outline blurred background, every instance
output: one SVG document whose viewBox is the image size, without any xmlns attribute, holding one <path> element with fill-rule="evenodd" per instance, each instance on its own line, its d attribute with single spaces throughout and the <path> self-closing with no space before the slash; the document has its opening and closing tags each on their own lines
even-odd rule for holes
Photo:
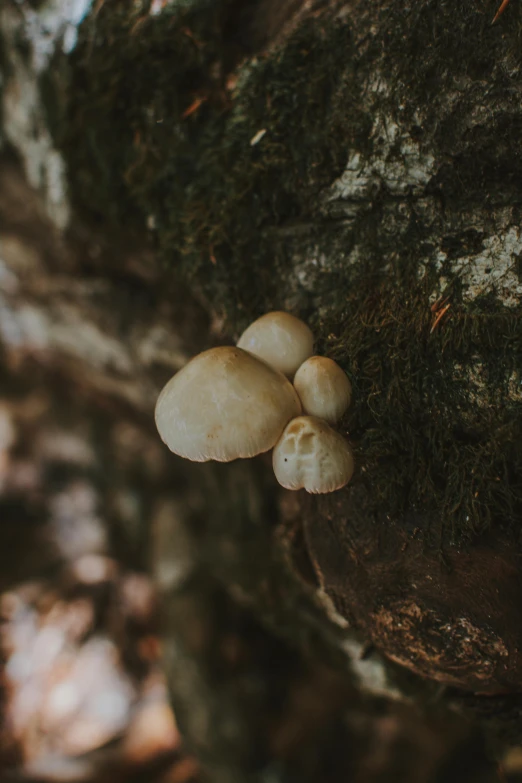
<svg viewBox="0 0 522 783">
<path fill-rule="evenodd" d="M 179 734 L 169 702 L 162 668 L 156 595 L 149 575 L 149 545 L 143 540 L 144 522 L 154 525 L 153 514 L 161 514 L 163 499 L 167 477 L 163 448 L 152 434 L 110 406 L 95 405 L 78 389 L 64 390 L 63 379 L 55 378 L 36 363 L 22 371 L 7 364 L 4 354 L 0 374 L 0 510 L 2 570 L 12 584 L 0 596 L 2 673 L 1 677 L 0 764 L 6 781 L 8 769 L 34 780 L 136 780 L 187 781 L 197 779 L 197 764 L 181 751 Z"/>
</svg>

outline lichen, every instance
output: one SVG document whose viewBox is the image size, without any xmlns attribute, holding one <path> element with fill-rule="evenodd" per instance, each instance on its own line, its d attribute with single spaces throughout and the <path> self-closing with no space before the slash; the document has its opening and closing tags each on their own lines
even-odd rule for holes
<svg viewBox="0 0 522 783">
<path fill-rule="evenodd" d="M 437 283 L 437 291 L 430 299 L 435 300 L 452 280 L 458 279 L 463 289 L 463 297 L 465 301 L 472 301 L 493 292 L 498 300 L 508 307 L 515 307 L 520 304 L 522 297 L 522 285 L 518 271 L 520 258 L 522 254 L 522 237 L 519 228 L 512 224 L 504 231 L 484 238 L 482 248 L 477 254 L 456 258 L 449 263 L 448 272 L 440 277 Z M 440 251 L 435 262 L 436 268 L 442 269 L 449 258 L 446 253 Z"/>
</svg>

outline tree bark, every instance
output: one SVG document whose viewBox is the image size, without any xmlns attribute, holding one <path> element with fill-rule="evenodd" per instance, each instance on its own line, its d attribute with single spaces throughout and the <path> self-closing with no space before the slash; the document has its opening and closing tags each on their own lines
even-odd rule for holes
<svg viewBox="0 0 522 783">
<path fill-rule="evenodd" d="M 234 637 L 246 610 L 260 622 L 286 661 L 296 650 L 338 673 L 350 701 L 363 692 L 405 700 L 432 694 L 437 682 L 449 686 L 446 703 L 486 715 L 490 729 L 518 738 L 522 676 L 521 468 L 522 464 L 521 193 L 520 10 L 514 2 L 492 28 L 495 6 L 485 2 L 463 6 L 428 0 L 361 2 L 198 0 L 144 0 L 134 4 L 6 2 L 0 10 L 3 165 L 0 174 L 0 337 L 7 362 L 46 361 L 67 379 L 120 402 L 150 427 L 154 401 L 163 383 L 195 353 L 217 342 L 234 341 L 249 322 L 268 309 L 287 309 L 306 319 L 316 334 L 316 351 L 336 359 L 352 380 L 354 402 L 341 427 L 354 445 L 358 469 L 351 484 L 339 493 L 313 498 L 278 493 L 265 459 L 230 465 L 183 465 L 173 458 L 172 469 L 186 484 L 170 514 L 155 521 L 156 571 L 166 597 L 166 656 L 173 696 L 188 738 L 219 779 L 242 780 L 255 761 L 248 754 L 260 732 L 247 699 L 235 696 L 232 676 L 223 692 L 210 660 L 228 622 Z M 367 661 L 361 658 L 366 642 L 377 648 Z M 227 719 L 215 719 L 218 704 Z"/>
</svg>

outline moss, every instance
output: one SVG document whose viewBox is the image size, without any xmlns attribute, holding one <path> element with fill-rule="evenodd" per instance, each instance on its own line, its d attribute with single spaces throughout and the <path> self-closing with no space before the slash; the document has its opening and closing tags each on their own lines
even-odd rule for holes
<svg viewBox="0 0 522 783">
<path fill-rule="evenodd" d="M 390 519 L 402 519 L 412 513 L 441 522 L 446 540 L 456 543 L 493 525 L 517 532 L 522 512 L 522 402 L 515 400 L 508 379 L 520 373 L 522 336 L 519 324 L 520 313 L 498 312 L 498 306 L 485 299 L 470 309 L 454 295 L 451 308 L 432 332 L 437 314 L 430 311 L 425 292 L 404 281 L 400 286 L 393 277 L 379 280 L 357 279 L 358 300 L 351 300 L 344 319 L 325 324 L 328 331 L 336 330 L 325 343 L 325 350 L 345 366 L 354 384 L 354 406 L 346 425 L 357 445 L 359 466 L 365 470 L 362 479 L 370 485 L 373 508 L 367 508 L 368 519 L 385 509 Z M 479 376 L 474 387 L 472 371 L 474 360 Z"/>
<path fill-rule="evenodd" d="M 46 101 L 58 141 L 67 157 L 76 205 L 97 221 L 111 220 L 123 225 L 153 216 L 160 254 L 166 266 L 199 285 L 235 323 L 242 313 L 260 312 L 277 298 L 274 272 L 279 251 L 273 228 L 312 213 L 320 190 L 342 171 L 346 154 L 346 139 L 362 127 L 356 115 L 344 111 L 354 84 L 347 81 L 345 65 L 352 45 L 349 27 L 310 19 L 277 54 L 252 56 L 248 43 L 237 41 L 229 20 L 235 4 L 217 1 L 204 13 L 195 5 L 156 17 L 105 7 L 83 27 L 81 42 L 74 55 L 67 103 L 62 107 L 53 106 L 52 97 Z M 267 131 L 256 146 L 249 143 L 259 130 Z M 253 280 L 252 269 L 262 269 L 261 277 Z M 48 92 L 60 94 L 54 85 Z"/>
<path fill-rule="evenodd" d="M 66 73 L 67 91 L 49 83 L 47 104 L 56 138 L 66 155 L 76 205 L 93 220 L 142 230 L 153 215 L 158 250 L 167 274 L 180 276 L 203 291 L 233 334 L 267 308 L 290 306 L 308 319 L 318 335 L 319 347 L 340 362 L 353 380 L 355 405 L 347 423 L 371 483 L 375 506 L 401 518 L 408 509 L 440 517 L 450 540 L 459 541 L 494 524 L 517 531 L 521 512 L 521 405 L 512 387 L 522 377 L 520 309 L 506 310 L 499 301 L 486 297 L 465 303 L 458 278 L 447 291 L 451 308 L 434 329 L 429 294 L 439 275 L 428 267 L 421 281 L 418 267 L 442 248 L 450 260 L 479 251 L 485 234 L 495 229 L 489 213 L 500 204 L 519 205 L 522 154 L 514 143 L 521 120 L 515 91 L 509 91 L 509 63 L 516 53 L 521 30 L 516 15 L 509 36 L 490 29 L 485 9 L 437 2 L 365 4 L 355 21 L 336 21 L 328 9 L 305 20 L 280 47 L 262 53 L 233 23 L 240 4 L 227 0 L 208 3 L 176 3 L 158 17 L 149 16 L 146 3 L 126 7 L 105 3 L 86 22 Z M 370 159 L 375 152 L 370 132 L 376 110 L 385 111 L 438 161 L 437 173 L 421 200 L 410 192 L 399 198 L 381 187 L 352 218 L 340 212 L 338 220 L 321 207 L 321 193 L 343 170 L 349 150 Z M 466 210 L 484 215 L 483 227 L 470 226 L 459 217 Z M 385 74 L 388 92 L 367 90 L 373 78 Z M 488 106 L 477 119 L 477 108 L 484 105 L 484 78 L 488 78 Z M 267 131 L 256 145 L 250 142 L 261 129 Z M 57 68 L 47 80 L 65 72 Z"/>
</svg>

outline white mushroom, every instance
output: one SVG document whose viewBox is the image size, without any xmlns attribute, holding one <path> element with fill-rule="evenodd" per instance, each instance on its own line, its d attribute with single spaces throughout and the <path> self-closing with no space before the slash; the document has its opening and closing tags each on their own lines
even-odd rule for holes
<svg viewBox="0 0 522 783">
<path fill-rule="evenodd" d="M 354 464 L 352 452 L 345 438 L 335 431 L 325 422 L 313 416 L 299 416 L 291 421 L 286 427 L 273 452 L 273 468 L 278 482 L 287 489 L 295 490 L 303 488 L 310 493 L 328 493 L 341 488 L 347 484 L 353 474 Z"/>
<path fill-rule="evenodd" d="M 226 462 L 239 458 L 248 458 L 272 448 L 280 436 L 287 422 L 301 411 L 299 399 L 292 385 L 283 375 L 252 355 L 236 347 L 218 347 L 206 351 L 195 357 L 166 384 L 157 401 L 155 413 L 156 425 L 162 439 L 172 452 L 191 460 L 202 462 L 210 460 Z"/>
<path fill-rule="evenodd" d="M 313 353 L 313 334 L 309 328 L 304 322 L 288 313 L 280 311 L 274 311 L 263 315 L 251 324 L 243 333 L 237 343 L 238 347 L 248 351 L 266 362 L 275 369 L 292 378 L 299 366 Z"/>
<path fill-rule="evenodd" d="M 339 421 L 348 408 L 351 398 L 351 383 L 344 372 L 335 361 L 326 357 L 318 356 L 312 356 L 300 366 L 294 378 L 294 387 L 298 393 L 305 413 L 323 418 L 331 424 Z"/>
</svg>

